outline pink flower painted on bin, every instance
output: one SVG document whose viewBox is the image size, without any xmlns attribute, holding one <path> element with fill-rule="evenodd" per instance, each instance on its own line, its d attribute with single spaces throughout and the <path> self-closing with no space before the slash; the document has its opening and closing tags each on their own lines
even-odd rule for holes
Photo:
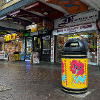
<svg viewBox="0 0 100 100">
<path fill-rule="evenodd" d="M 77 61 L 78 60 L 72 60 L 72 62 L 70 62 L 71 66 L 70 67 L 70 72 L 71 70 L 74 75 L 76 73 Z"/>
<path fill-rule="evenodd" d="M 73 74 L 77 74 L 80 75 L 84 74 L 84 65 L 81 61 L 80 63 L 80 59 L 79 61 L 75 60 L 71 61 L 73 62 L 70 62 L 71 67 L 70 65 L 70 72 L 71 70 Z"/>
<path fill-rule="evenodd" d="M 61 66 L 61 71 L 63 74 L 64 70 L 64 63 L 62 61 L 61 64 L 62 68 Z"/>
</svg>

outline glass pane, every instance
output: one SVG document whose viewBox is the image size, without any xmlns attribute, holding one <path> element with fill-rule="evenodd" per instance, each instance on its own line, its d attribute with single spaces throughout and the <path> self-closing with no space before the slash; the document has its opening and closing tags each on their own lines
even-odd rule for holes
<svg viewBox="0 0 100 100">
<path fill-rule="evenodd" d="M 46 35 L 48 36 L 44 36 L 42 37 L 43 43 L 43 49 L 42 54 L 50 54 L 50 35 Z"/>
<path fill-rule="evenodd" d="M 60 62 L 61 60 L 61 54 L 62 48 L 64 44 L 66 41 L 67 37 L 65 36 L 58 36 L 57 39 L 57 61 Z"/>
<path fill-rule="evenodd" d="M 29 60 L 30 60 L 31 53 L 32 45 L 32 37 L 27 37 L 26 40 L 26 59 Z"/>
<path fill-rule="evenodd" d="M 40 46 L 40 38 L 38 37 L 34 37 L 34 51 L 39 52 Z"/>
<path fill-rule="evenodd" d="M 49 36 L 44 36 L 42 37 L 43 41 L 43 49 L 50 49 L 50 36 L 48 35 Z"/>
</svg>

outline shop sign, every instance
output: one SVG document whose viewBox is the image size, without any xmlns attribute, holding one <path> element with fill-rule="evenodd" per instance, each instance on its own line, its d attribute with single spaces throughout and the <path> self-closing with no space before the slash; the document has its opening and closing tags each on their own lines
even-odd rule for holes
<svg viewBox="0 0 100 100">
<path fill-rule="evenodd" d="M 33 29 L 33 28 L 37 28 L 37 24 L 32 25 L 26 26 L 26 30 Z"/>
<path fill-rule="evenodd" d="M 98 18 L 98 12 L 94 10 L 90 10 L 92 11 L 88 11 L 80 13 L 67 16 L 57 19 L 54 20 L 54 29 L 64 28 L 69 27 L 78 26 L 79 25 L 92 23 L 96 22 L 96 21 Z"/>
<path fill-rule="evenodd" d="M 17 35 L 21 37 L 23 37 L 23 33 L 17 32 Z"/>
<path fill-rule="evenodd" d="M 99 19 L 96 23 L 96 26 L 99 30 L 100 26 L 100 21 Z"/>
<path fill-rule="evenodd" d="M 96 24 L 94 23 L 91 24 L 81 25 L 80 26 L 70 27 L 56 30 L 53 31 L 53 35 L 55 35 L 67 33 L 72 33 L 84 31 L 91 30 L 96 30 Z"/>
<path fill-rule="evenodd" d="M 51 30 L 53 29 L 53 25 L 52 22 L 45 21 L 45 28 Z"/>
<path fill-rule="evenodd" d="M 43 23 L 41 22 L 42 23 L 38 23 L 37 26 L 37 30 L 42 30 L 43 28 Z"/>
<path fill-rule="evenodd" d="M 38 35 L 38 31 L 34 32 L 32 32 L 31 31 L 30 36 L 37 35 Z"/>
<path fill-rule="evenodd" d="M 10 35 L 6 35 L 3 37 L 3 41 L 6 41 L 15 40 L 15 38 L 16 34 L 8 34 Z"/>
<path fill-rule="evenodd" d="M 33 28 L 32 27 L 31 32 L 36 32 L 37 30 L 37 28 Z"/>
<path fill-rule="evenodd" d="M 30 36 L 30 33 L 23 33 L 24 38 L 26 36 Z"/>
<path fill-rule="evenodd" d="M 5 31 L 0 30 L 0 35 L 4 35 L 8 33 Z"/>
<path fill-rule="evenodd" d="M 48 34 L 49 32 L 49 30 L 47 29 L 42 30 L 38 31 L 38 34 Z"/>
</svg>

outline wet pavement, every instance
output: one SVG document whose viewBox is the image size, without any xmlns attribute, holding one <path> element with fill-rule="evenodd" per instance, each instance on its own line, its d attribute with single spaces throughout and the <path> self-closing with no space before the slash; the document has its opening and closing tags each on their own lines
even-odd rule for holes
<svg viewBox="0 0 100 100">
<path fill-rule="evenodd" d="M 62 91 L 61 86 L 61 68 L 60 63 L 45 63 L 43 62 L 39 64 L 30 65 L 30 62 L 21 61 L 11 62 L 4 61 L 0 61 L 0 85 L 2 85 L 11 87 L 11 89 L 3 91 L 0 91 L 0 100 L 100 100 L 100 66 L 89 66 L 88 64 L 88 92 L 84 94 L 78 94 L 80 95 L 74 94 L 69 94 Z"/>
</svg>

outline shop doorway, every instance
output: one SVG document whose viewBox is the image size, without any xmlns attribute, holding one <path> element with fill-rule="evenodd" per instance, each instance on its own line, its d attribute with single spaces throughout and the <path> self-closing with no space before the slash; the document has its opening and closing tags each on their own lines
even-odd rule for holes
<svg viewBox="0 0 100 100">
<path fill-rule="evenodd" d="M 42 40 L 41 43 L 41 58 L 40 56 L 41 61 L 45 61 L 50 62 L 50 61 L 51 52 L 50 54 L 51 50 L 50 47 L 51 49 L 50 45 L 51 47 L 50 35 L 43 35 L 41 39 Z"/>
<path fill-rule="evenodd" d="M 50 35 L 41 35 L 39 36 L 34 36 L 33 39 L 34 43 L 33 44 L 34 46 L 33 47 L 34 49 L 33 50 L 34 52 L 38 52 L 39 53 L 39 57 L 40 61 L 43 61 L 50 62 L 50 60 L 51 52 L 50 54 L 51 50 L 50 47 L 51 49 L 50 45 L 51 46 L 50 42 L 51 43 Z"/>
</svg>

